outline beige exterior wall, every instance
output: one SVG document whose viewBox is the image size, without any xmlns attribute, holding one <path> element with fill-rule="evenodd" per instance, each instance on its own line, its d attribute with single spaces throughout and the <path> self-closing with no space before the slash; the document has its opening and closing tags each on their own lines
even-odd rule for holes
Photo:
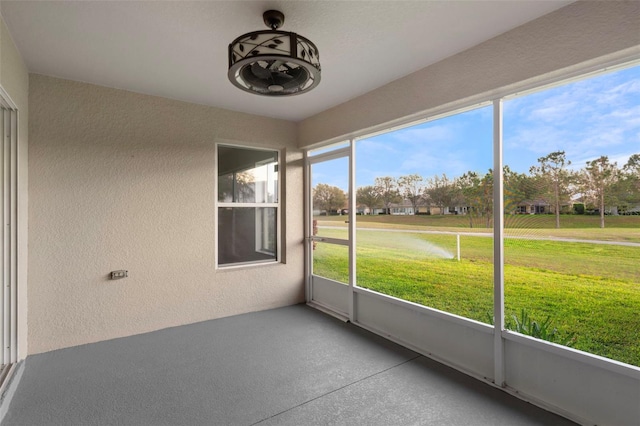
<svg viewBox="0 0 640 426">
<path fill-rule="evenodd" d="M 13 42 L 4 21 L 0 18 L 0 85 L 18 108 L 18 207 L 18 221 L 17 226 L 18 248 L 18 268 L 17 272 L 18 288 L 17 296 L 18 300 L 17 318 L 18 322 L 18 360 L 25 358 L 28 352 L 27 325 L 27 290 L 27 251 L 28 238 L 27 234 L 28 226 L 27 222 L 28 212 L 28 131 L 29 114 L 28 101 L 29 79 L 27 70 L 19 52 Z"/>
<path fill-rule="evenodd" d="M 304 301 L 302 153 L 296 148 L 296 127 L 293 123 L 32 74 L 30 78 L 30 160 L 29 354 L 36 353 L 215 318 L 298 303 Z M 286 183 L 282 211 L 286 232 L 285 247 L 286 263 L 231 270 L 215 270 L 214 186 L 216 182 L 214 158 L 216 141 L 229 141 L 286 150 Z M 109 271 L 128 269 L 128 279 L 108 280 Z"/>
<path fill-rule="evenodd" d="M 579 1 L 503 34 L 352 100 L 302 121 L 299 125 L 299 146 L 307 147 L 326 141 L 335 141 L 373 131 L 378 131 L 418 116 L 423 117 L 493 99 L 527 87 L 532 87 L 574 73 L 581 73 L 595 69 L 603 64 L 640 56 L 640 1 Z"/>
</svg>

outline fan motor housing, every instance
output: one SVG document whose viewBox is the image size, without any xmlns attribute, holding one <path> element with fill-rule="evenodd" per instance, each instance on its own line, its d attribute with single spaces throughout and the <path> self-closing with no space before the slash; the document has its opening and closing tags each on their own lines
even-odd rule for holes
<svg viewBox="0 0 640 426">
<path fill-rule="evenodd" d="M 267 30 L 244 34 L 233 41 L 229 46 L 229 64 L 228 77 L 235 86 L 247 92 L 269 96 L 291 96 L 307 92 L 319 84 L 321 72 L 318 49 L 311 41 L 297 34 L 278 30 Z"/>
</svg>

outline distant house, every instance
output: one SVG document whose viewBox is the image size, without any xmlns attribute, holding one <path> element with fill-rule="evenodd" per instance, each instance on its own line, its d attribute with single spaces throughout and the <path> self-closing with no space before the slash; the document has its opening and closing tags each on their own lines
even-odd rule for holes
<svg viewBox="0 0 640 426">
<path fill-rule="evenodd" d="M 606 207 L 605 210 L 605 214 L 612 215 L 640 215 L 640 203 L 632 203 L 630 204 L 622 205 Z"/>
<path fill-rule="evenodd" d="M 415 214 L 414 207 L 410 201 L 406 199 L 399 203 L 391 203 L 389 207 L 391 215 L 411 215 Z"/>
<path fill-rule="evenodd" d="M 370 208 L 364 205 L 358 205 L 356 209 L 356 214 L 361 215 L 373 215 L 384 214 L 386 209 L 379 207 Z"/>
<path fill-rule="evenodd" d="M 511 214 L 551 214 L 555 213 L 555 206 L 543 199 L 536 199 L 534 200 L 526 200 L 519 203 Z M 572 212 L 574 204 L 579 200 L 573 200 L 569 202 L 563 202 L 560 206 L 560 212 Z"/>
<path fill-rule="evenodd" d="M 515 207 L 514 214 L 543 214 L 548 213 L 552 211 L 550 204 L 546 200 L 540 199 L 534 200 L 525 200 L 521 202 Z"/>
<path fill-rule="evenodd" d="M 468 211 L 468 206 L 447 206 L 443 208 L 431 206 L 419 206 L 418 209 L 418 214 L 444 215 L 466 215 Z"/>
<path fill-rule="evenodd" d="M 468 206 L 450 206 L 445 208 L 445 214 L 462 215 L 466 215 L 469 209 Z"/>
<path fill-rule="evenodd" d="M 417 206 L 414 214 L 414 208 L 410 201 L 405 200 L 401 203 L 391 204 L 391 214 L 396 215 L 430 214 L 431 215 L 465 215 L 469 208 L 465 206 L 447 206 L 443 208 L 431 206 Z"/>
</svg>

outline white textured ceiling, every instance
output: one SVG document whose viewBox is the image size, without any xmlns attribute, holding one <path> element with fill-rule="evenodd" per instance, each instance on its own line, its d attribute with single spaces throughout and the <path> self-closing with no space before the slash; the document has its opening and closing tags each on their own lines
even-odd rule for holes
<svg viewBox="0 0 640 426">
<path fill-rule="evenodd" d="M 527 1 L 127 1 L 1 1 L 1 13 L 30 72 L 37 73 L 255 114 L 298 121 L 344 102 L 571 3 L 567 0 Z M 282 30 L 296 32 L 310 39 L 318 46 L 322 65 L 322 80 L 319 86 L 309 93 L 293 97 L 267 98 L 243 92 L 231 85 L 227 78 L 227 44 L 243 33 L 265 29 L 261 14 L 268 9 L 279 9 L 287 16 Z"/>
</svg>

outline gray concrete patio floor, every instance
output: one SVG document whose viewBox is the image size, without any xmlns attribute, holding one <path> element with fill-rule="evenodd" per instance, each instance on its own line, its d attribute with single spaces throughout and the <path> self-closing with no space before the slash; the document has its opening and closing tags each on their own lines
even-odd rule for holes
<svg viewBox="0 0 640 426">
<path fill-rule="evenodd" d="M 351 324 L 346 324 L 304 305 L 289 307 L 219 319 L 45 353 L 26 358 L 23 375 L 2 425 L 329 425 L 574 425 L 569 421 L 545 411 Z"/>
</svg>

